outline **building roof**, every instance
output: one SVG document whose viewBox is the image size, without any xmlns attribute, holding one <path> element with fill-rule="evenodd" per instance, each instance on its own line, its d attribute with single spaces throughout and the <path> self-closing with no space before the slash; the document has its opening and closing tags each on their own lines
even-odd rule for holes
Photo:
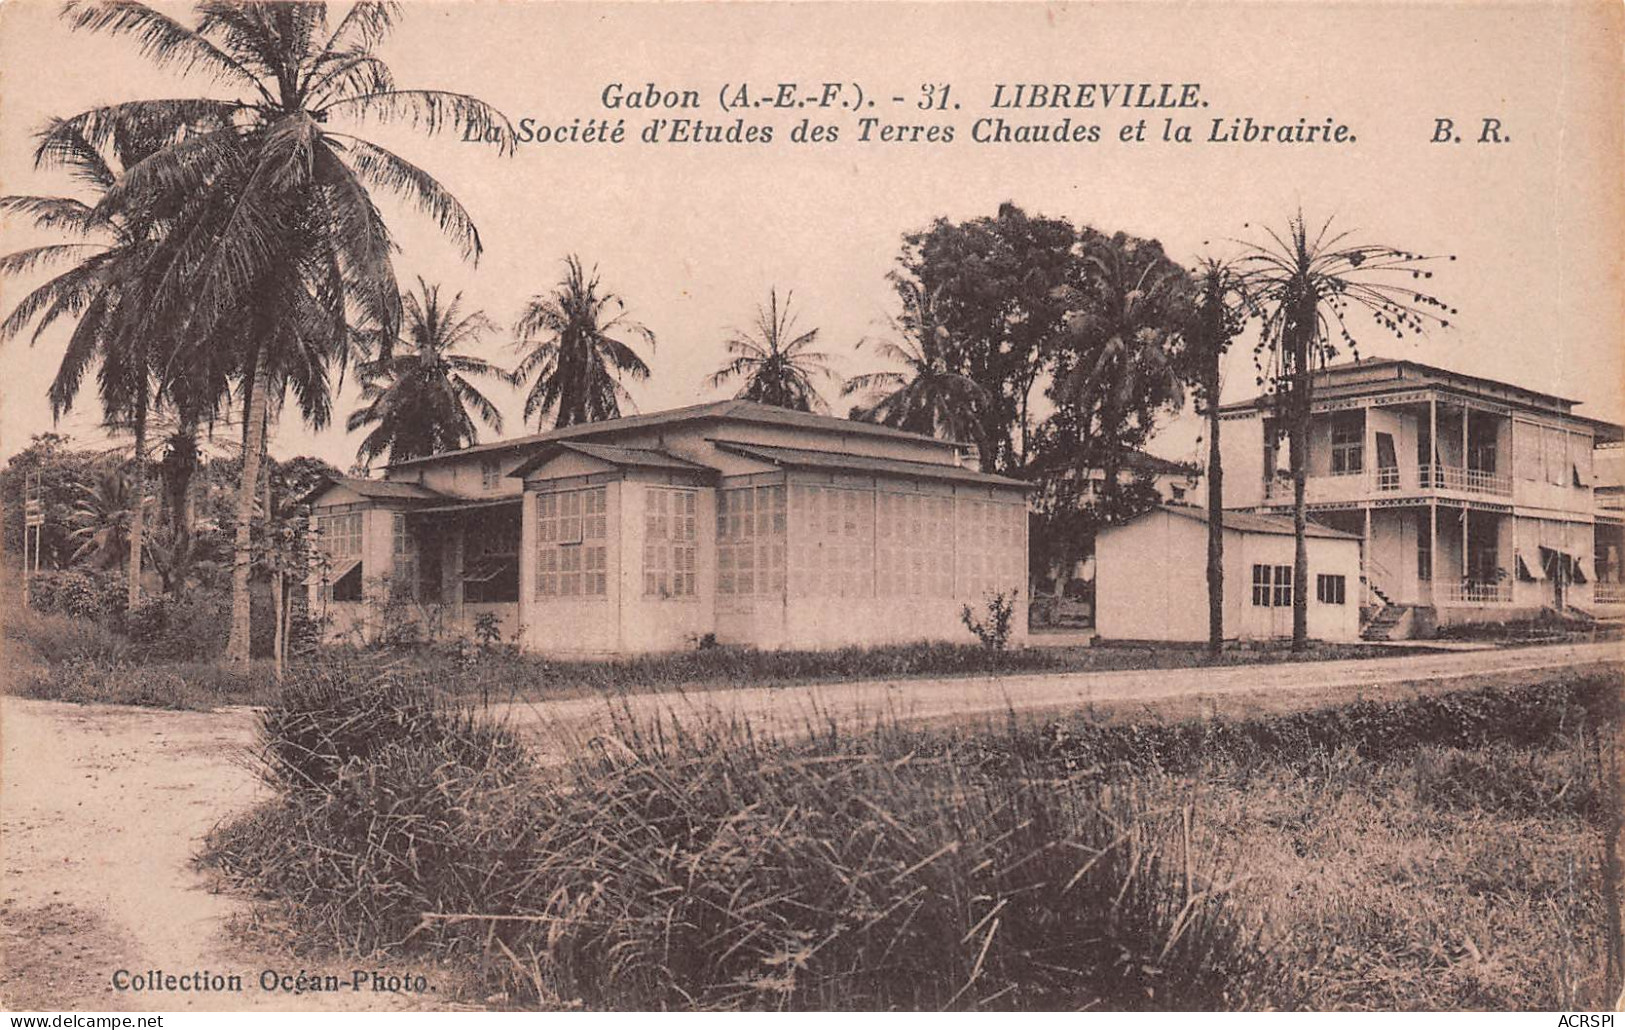
<svg viewBox="0 0 1625 1030">
<path fill-rule="evenodd" d="M 1139 450 L 1134 450 L 1127 453 L 1122 460 L 1122 467 L 1138 472 L 1173 475 L 1200 475 L 1201 467 L 1195 464 L 1179 462 L 1167 459 Z"/>
<path fill-rule="evenodd" d="M 906 440 L 953 449 L 964 448 L 965 444 L 867 422 L 791 410 L 737 399 L 732 399 L 596 422 L 578 424 L 510 440 L 481 444 L 458 450 L 390 463 L 392 469 L 455 456 L 496 452 L 528 447 L 554 441 L 581 439 L 686 422 L 728 420 Z"/>
<path fill-rule="evenodd" d="M 1293 519 L 1282 516 L 1227 510 L 1222 515 L 1223 529 L 1246 533 L 1293 536 L 1294 532 Z M 1184 517 L 1205 524 L 1209 521 L 1207 508 L 1194 506 L 1169 504 L 1154 510 Z M 1306 536 L 1314 538 L 1360 540 L 1359 536 L 1310 521 L 1306 528 Z"/>
<path fill-rule="evenodd" d="M 1329 365 L 1315 372 L 1315 392 L 1317 396 L 1345 396 L 1353 394 L 1415 389 L 1430 386 L 1450 387 L 1453 379 L 1457 391 L 1476 390 L 1504 403 L 1520 404 L 1566 417 L 1593 426 L 1608 439 L 1620 439 L 1625 429 L 1617 424 L 1575 413 L 1572 409 L 1583 402 L 1517 385 L 1457 371 L 1408 359 L 1398 359 L 1373 356 Z M 1337 384 L 1327 384 L 1323 381 L 1353 370 L 1375 374 L 1385 369 L 1393 370 L 1392 383 L 1376 378 Z M 1230 413 L 1266 407 L 1271 399 L 1266 394 L 1222 405 L 1221 412 Z M 1406 378 L 1406 369 L 1446 382 L 1428 383 Z"/>
<path fill-rule="evenodd" d="M 643 448 L 630 448 L 579 441 L 560 441 L 547 446 L 512 470 L 508 476 L 523 477 L 565 452 L 576 453 L 618 467 L 659 469 L 716 474 L 716 469 L 671 454 L 662 450 Z"/>
<path fill-rule="evenodd" d="M 409 500 L 451 500 L 450 496 L 415 483 L 342 476 L 326 477 L 300 500 L 300 504 L 310 504 L 329 489 L 335 486 L 346 488 L 363 497 L 374 499 Z"/>
<path fill-rule="evenodd" d="M 872 472 L 946 481 L 974 483 L 1027 489 L 1030 485 L 1023 481 L 953 465 L 767 445 L 720 440 L 711 440 L 718 449 L 785 468 L 811 468 L 843 471 Z"/>
</svg>

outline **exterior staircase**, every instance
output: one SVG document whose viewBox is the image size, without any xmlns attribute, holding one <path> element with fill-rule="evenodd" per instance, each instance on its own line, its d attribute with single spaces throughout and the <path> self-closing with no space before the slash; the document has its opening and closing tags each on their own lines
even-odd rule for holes
<svg viewBox="0 0 1625 1030">
<path fill-rule="evenodd" d="M 1384 605 L 1377 610 L 1365 624 L 1361 631 L 1361 638 L 1368 641 L 1386 641 L 1404 638 L 1412 608 L 1406 605 L 1395 604 L 1384 599 Z"/>
</svg>

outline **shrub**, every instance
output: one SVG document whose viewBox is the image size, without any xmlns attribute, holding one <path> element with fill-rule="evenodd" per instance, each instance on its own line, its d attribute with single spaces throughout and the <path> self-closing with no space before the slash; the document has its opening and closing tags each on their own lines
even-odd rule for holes
<svg viewBox="0 0 1625 1030">
<path fill-rule="evenodd" d="M 130 611 L 125 619 L 126 632 L 138 652 L 149 660 L 194 661 L 217 657 L 224 653 L 230 621 L 230 596 L 209 592 L 199 592 L 180 598 L 164 595 L 147 598 Z"/>
<path fill-rule="evenodd" d="M 973 633 L 984 648 L 1001 652 L 1006 649 L 1011 631 L 1017 592 L 995 592 L 985 601 L 985 615 L 980 615 L 968 605 L 962 606 L 961 621 Z"/>
<path fill-rule="evenodd" d="M 84 569 L 43 570 L 30 577 L 29 605 L 36 611 L 87 620 L 102 619 L 117 623 L 126 608 L 127 596 L 124 578 L 111 573 Z"/>
</svg>

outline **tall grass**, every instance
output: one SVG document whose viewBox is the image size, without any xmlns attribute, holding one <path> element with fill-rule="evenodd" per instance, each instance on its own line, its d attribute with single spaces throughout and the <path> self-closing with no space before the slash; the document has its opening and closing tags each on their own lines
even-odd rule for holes
<svg viewBox="0 0 1625 1030">
<path fill-rule="evenodd" d="M 262 661 L 243 668 L 212 660 L 156 660 L 138 645 L 101 621 L 17 608 L 3 614 L 5 659 L 0 681 L 7 691 L 29 698 L 84 703 L 107 703 L 178 709 L 204 709 L 226 704 L 262 703 L 275 696 L 276 687 L 269 663 Z"/>
<path fill-rule="evenodd" d="M 766 743 L 736 725 L 700 730 L 623 724 L 561 772 L 540 773 L 508 734 L 408 683 L 387 676 L 355 688 L 330 679 L 292 689 L 265 716 L 265 773 L 279 800 L 213 837 L 210 855 L 226 872 L 289 904 L 308 932 L 362 951 L 407 947 L 465 956 L 508 990 L 536 1001 L 622 1008 L 1211 1008 L 1263 1004 L 1265 983 L 1279 994 L 1281 973 L 1227 900 L 1238 876 L 1187 808 L 1151 804 L 1134 789 L 1098 787 L 1049 774 L 970 777 L 953 757 L 885 756 L 875 741 L 828 738 L 798 747 Z"/>
<path fill-rule="evenodd" d="M 212 836 L 209 861 L 284 906 L 303 940 L 366 954 L 417 951 L 450 959 L 527 1003 L 615 1008 L 948 1008 L 1549 1007 L 1595 1003 L 1600 911 L 1595 826 L 1606 807 L 1589 743 L 1618 681 L 1605 677 L 1232 724 L 1026 729 L 959 739 L 896 729 L 783 744 L 755 739 L 745 725 L 618 724 L 561 769 L 540 770 L 511 734 L 398 674 L 360 678 L 354 668 L 294 685 L 264 717 L 264 770 L 277 799 Z"/>
</svg>

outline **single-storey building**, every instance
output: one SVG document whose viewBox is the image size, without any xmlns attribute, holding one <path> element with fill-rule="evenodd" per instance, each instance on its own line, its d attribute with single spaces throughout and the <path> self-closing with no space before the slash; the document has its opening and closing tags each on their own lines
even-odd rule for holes
<svg viewBox="0 0 1625 1030">
<path fill-rule="evenodd" d="M 1205 508 L 1165 505 L 1122 524 L 1100 530 L 1096 540 L 1096 631 L 1105 639 L 1203 642 L 1209 636 L 1206 576 L 1208 515 Z M 1227 511 L 1223 515 L 1224 543 L 1224 625 L 1227 639 L 1256 640 L 1291 636 L 1293 572 L 1295 545 L 1292 519 L 1280 516 Z M 1308 634 L 1314 639 L 1351 642 L 1360 638 L 1361 537 L 1311 522 L 1306 535 L 1309 564 Z"/>
<path fill-rule="evenodd" d="M 344 478 L 328 482 L 308 497 L 325 567 L 309 586 L 312 608 L 329 616 L 337 636 L 377 636 L 392 619 L 449 635 L 473 635 L 483 625 L 530 651 L 572 656 L 609 656 L 690 648 L 704 641 L 771 648 L 811 648 L 933 640 L 970 640 L 959 613 L 1001 592 L 1017 596 L 1016 642 L 1026 633 L 1027 511 L 1025 483 L 971 468 L 963 445 L 878 425 L 732 400 L 581 425 L 391 464 L 381 480 Z"/>
</svg>

